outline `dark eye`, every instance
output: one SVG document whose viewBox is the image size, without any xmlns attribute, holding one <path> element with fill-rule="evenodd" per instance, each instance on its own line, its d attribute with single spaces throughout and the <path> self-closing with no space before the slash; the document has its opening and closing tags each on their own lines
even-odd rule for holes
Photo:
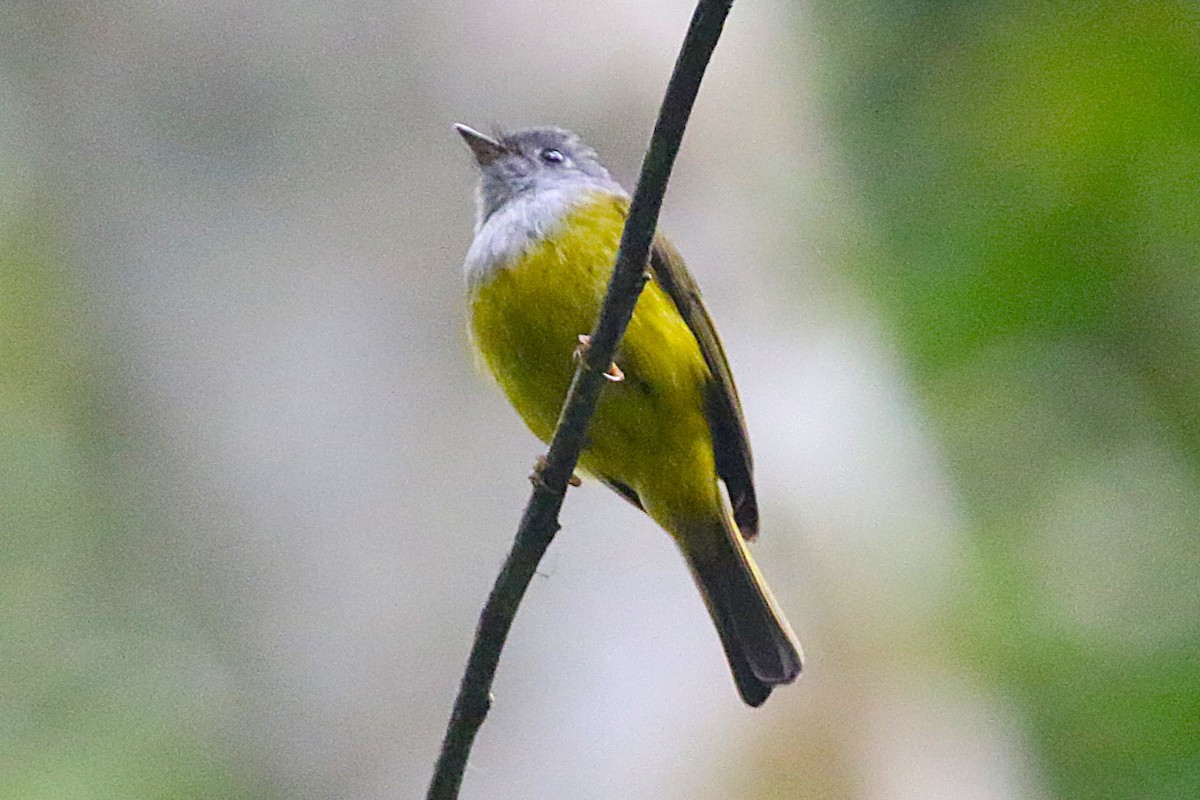
<svg viewBox="0 0 1200 800">
<path fill-rule="evenodd" d="M 540 151 L 539 156 L 545 162 L 551 164 L 558 164 L 565 161 L 565 157 L 559 150 L 551 148 L 545 148 Z"/>
</svg>

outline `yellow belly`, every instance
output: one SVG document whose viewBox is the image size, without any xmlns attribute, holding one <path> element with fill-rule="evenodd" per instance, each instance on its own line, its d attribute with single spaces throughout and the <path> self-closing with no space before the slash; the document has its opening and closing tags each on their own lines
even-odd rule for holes
<svg viewBox="0 0 1200 800">
<path fill-rule="evenodd" d="M 710 375 L 695 339 L 666 292 L 651 280 L 641 296 L 615 359 L 626 379 L 604 386 L 580 465 L 586 472 L 633 487 L 649 514 L 673 534 L 689 527 L 692 520 L 711 519 L 722 513 L 713 457 L 711 434 L 704 411 L 704 386 Z M 545 442 L 551 437 L 576 365 L 573 356 L 579 335 L 593 330 L 611 271 L 624 221 L 625 199 L 600 195 L 569 213 L 561 225 L 512 264 L 492 272 L 472 287 L 470 303 L 472 338 L 485 363 L 532 432 Z"/>
</svg>

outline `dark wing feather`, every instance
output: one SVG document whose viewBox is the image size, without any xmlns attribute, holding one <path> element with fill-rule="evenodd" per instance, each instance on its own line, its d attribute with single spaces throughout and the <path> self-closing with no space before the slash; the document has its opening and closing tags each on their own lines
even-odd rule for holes
<svg viewBox="0 0 1200 800">
<path fill-rule="evenodd" d="M 752 458 L 747 431 L 739 398 L 723 348 L 711 319 L 701 299 L 700 291 L 677 250 L 661 234 L 656 234 L 650 254 L 650 269 L 655 279 L 671 298 L 695 337 L 712 377 L 707 387 L 706 412 L 713 438 L 715 461 L 718 474 L 726 485 L 732 506 L 734 519 L 744 538 L 751 539 L 758 534 L 759 516 L 753 480 Z"/>
<path fill-rule="evenodd" d="M 637 492 L 627 484 L 613 479 L 605 478 L 601 478 L 602 482 L 641 511 L 646 511 Z"/>
</svg>

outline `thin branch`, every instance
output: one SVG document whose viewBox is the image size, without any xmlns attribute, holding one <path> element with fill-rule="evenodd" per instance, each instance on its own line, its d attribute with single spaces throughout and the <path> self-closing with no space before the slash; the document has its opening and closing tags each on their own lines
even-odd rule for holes
<svg viewBox="0 0 1200 800">
<path fill-rule="evenodd" d="M 559 529 L 558 516 L 598 400 L 604 374 L 625 331 L 646 280 L 646 266 L 666 187 L 700 84 L 733 0 L 699 0 L 669 83 L 642 168 L 604 302 L 588 348 L 574 376 L 545 461 L 523 515 L 512 548 L 483 609 L 467 664 L 426 800 L 452 800 L 457 797 L 472 743 L 490 708 L 492 683 L 499 658 L 520 602 L 546 549 Z"/>
</svg>

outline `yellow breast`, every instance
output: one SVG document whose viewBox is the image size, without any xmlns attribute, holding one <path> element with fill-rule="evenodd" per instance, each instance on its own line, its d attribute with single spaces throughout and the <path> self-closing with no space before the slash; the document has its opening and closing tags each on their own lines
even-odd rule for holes
<svg viewBox="0 0 1200 800">
<path fill-rule="evenodd" d="M 521 255 L 472 284 L 470 302 L 472 337 L 482 359 L 533 433 L 548 442 L 576 366 L 573 356 L 580 335 L 592 331 L 613 266 L 628 202 L 622 197 L 598 194 L 573 209 Z M 709 374 L 695 339 L 666 293 L 652 280 L 643 292 L 615 360 L 625 375 L 625 381 L 605 385 L 581 463 L 583 468 L 606 479 L 620 481 L 638 491 L 652 516 L 659 516 L 651 506 L 718 503 L 710 433 L 704 411 L 704 386 Z M 658 485 L 675 476 L 680 491 L 691 496 L 671 498 Z"/>
</svg>

